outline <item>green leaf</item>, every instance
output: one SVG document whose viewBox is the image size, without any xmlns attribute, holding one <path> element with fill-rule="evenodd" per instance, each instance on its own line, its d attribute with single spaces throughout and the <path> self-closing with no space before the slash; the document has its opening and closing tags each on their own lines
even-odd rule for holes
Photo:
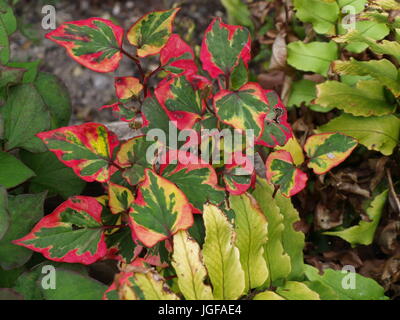
<svg viewBox="0 0 400 320">
<path fill-rule="evenodd" d="M 159 53 L 166 44 L 172 32 L 172 25 L 179 8 L 162 11 L 154 11 L 147 14 L 140 18 L 129 30 L 127 36 L 129 42 L 133 45 L 137 47 L 137 53 L 139 57 L 145 57 L 149 55 L 154 55 Z"/>
<path fill-rule="evenodd" d="M 56 289 L 53 290 L 49 289 L 47 290 L 43 288 L 41 290 L 43 296 L 45 300 L 101 300 L 103 295 L 107 288 L 107 286 L 88 276 L 83 275 L 74 271 L 68 270 L 61 268 L 56 268 Z"/>
<path fill-rule="evenodd" d="M 356 24 L 355 29 L 361 36 L 369 38 L 373 40 L 380 40 L 384 38 L 389 34 L 390 30 L 385 24 L 381 23 L 377 23 L 374 21 L 357 21 Z M 346 47 L 346 49 L 352 52 L 356 53 L 360 53 L 365 50 L 368 46 L 368 44 L 361 42 L 350 42 Z M 348 31 L 342 29 L 340 33 L 342 34 Z"/>
<path fill-rule="evenodd" d="M 215 299 L 220 300 L 236 300 L 244 293 L 245 285 L 245 274 L 241 266 L 239 249 L 233 245 L 234 240 L 234 231 L 232 226 L 222 211 L 215 206 L 207 204 L 204 207 L 203 219 L 205 224 L 206 232 L 205 242 L 203 246 L 203 256 L 213 288 L 213 294 Z"/>
<path fill-rule="evenodd" d="M 274 292 L 272 291 L 266 291 L 259 293 L 252 299 L 255 300 L 285 300 L 285 299 Z"/>
<path fill-rule="evenodd" d="M 7 191 L 4 187 L 0 185 L 0 240 L 1 240 L 7 231 L 9 227 L 10 222 L 10 218 L 8 210 L 8 200 Z"/>
<path fill-rule="evenodd" d="M 23 84 L 10 89 L 9 97 L 2 111 L 5 124 L 5 129 L 4 136 L 6 141 L 5 148 L 8 150 L 19 147 L 32 152 L 42 152 L 46 151 L 46 146 L 34 135 L 40 132 L 49 129 L 50 125 L 50 114 L 40 95 L 32 84 Z"/>
<path fill-rule="evenodd" d="M 260 210 L 256 201 L 252 196 L 247 193 L 239 196 L 230 196 L 229 201 L 235 213 L 235 222 L 236 240 L 235 244 L 239 250 L 240 254 L 240 261 L 245 274 L 245 292 L 254 288 L 261 287 L 266 281 L 268 277 L 268 270 L 266 262 L 264 258 L 264 250 L 268 237 L 268 225 L 267 220 L 262 211 Z"/>
<path fill-rule="evenodd" d="M 288 300 L 320 300 L 320 298 L 319 294 L 310 289 L 310 288 L 303 283 L 299 282 L 292 281 L 288 281 L 283 285 L 285 286 L 279 287 L 277 288 L 276 293 Z"/>
<path fill-rule="evenodd" d="M 59 194 L 65 199 L 71 196 L 81 194 L 85 186 L 85 182 L 77 177 L 71 168 L 66 167 L 63 163 L 61 163 L 53 153 L 48 151 L 44 153 L 34 154 L 23 150 L 20 154 L 22 161 L 34 172 L 36 176 L 30 180 L 29 191 L 35 193 L 45 191 L 49 191 L 49 195 Z"/>
<path fill-rule="evenodd" d="M 370 245 L 373 241 L 375 233 L 381 218 L 382 214 L 387 198 L 388 194 L 388 190 L 385 190 L 374 198 L 366 210 L 366 212 L 370 221 L 360 221 L 358 225 L 345 229 L 341 231 L 336 231 L 324 232 L 325 235 L 336 236 L 341 238 L 353 245 L 361 244 L 364 245 Z"/>
<path fill-rule="evenodd" d="M 33 252 L 25 248 L 20 247 L 11 243 L 11 241 L 15 240 L 28 233 L 35 224 L 43 215 L 43 206 L 46 195 L 45 193 L 31 195 L 29 194 L 8 197 L 8 209 L 10 220 L 10 225 L 4 236 L 0 241 L 0 265 L 3 269 L 8 270 L 21 266 L 27 262 L 32 255 Z"/>
<path fill-rule="evenodd" d="M 7 66 L 0 65 L 0 88 L 6 87 L 9 85 L 16 84 L 21 83 L 24 75 L 27 71 L 23 68 Z"/>
<path fill-rule="evenodd" d="M 41 60 L 36 60 L 38 61 L 28 62 L 8 62 L 7 66 L 15 68 L 20 68 L 26 70 L 25 74 L 24 74 L 22 83 L 26 84 L 34 82 L 36 78 L 38 73 L 38 69 L 41 62 Z"/>
<path fill-rule="evenodd" d="M 10 154 L 9 153 L 0 151 L 0 165 L 1 169 L 0 176 L 0 184 L 7 188 L 12 188 L 19 185 L 35 175 L 35 173 L 29 168 L 19 160 Z"/>
<path fill-rule="evenodd" d="M 34 84 L 38 92 L 41 96 L 44 102 L 49 110 L 52 117 L 52 129 L 68 125 L 72 112 L 72 108 L 70 98 L 67 89 L 63 83 L 55 76 L 48 73 L 40 72 Z"/>
<path fill-rule="evenodd" d="M 326 132 L 341 132 L 351 136 L 358 140 L 359 143 L 364 145 L 370 150 L 380 151 L 383 155 L 392 155 L 394 148 L 399 144 L 400 130 L 400 119 L 393 115 L 378 117 L 356 117 L 348 114 L 344 114 L 319 127 L 316 131 L 317 133 Z"/>
<path fill-rule="evenodd" d="M 189 235 L 186 231 L 179 231 L 173 238 L 174 248 L 172 264 L 177 274 L 179 287 L 186 300 L 213 300 L 211 287 L 203 283 L 207 275 L 207 271 L 202 261 L 200 247 Z"/>
<path fill-rule="evenodd" d="M 333 68 L 338 73 L 342 75 L 370 76 L 379 81 L 383 85 L 389 88 L 397 98 L 400 94 L 400 83 L 398 79 L 399 75 L 397 68 L 390 61 L 386 59 L 378 60 L 362 61 L 358 61 L 351 57 L 349 61 L 335 61 Z"/>
<path fill-rule="evenodd" d="M 350 288 L 346 289 L 343 285 L 343 280 L 346 281 L 345 277 L 350 275 L 349 273 L 330 269 L 325 269 L 323 275 L 320 275 L 317 269 L 309 265 L 305 265 L 305 275 L 311 282 L 318 281 L 331 288 L 336 292 L 340 300 L 385 300 L 389 299 L 384 294 L 384 289 L 376 282 L 372 279 L 364 277 L 354 272 L 355 282 L 355 288 Z"/>
<path fill-rule="evenodd" d="M 13 8 L 10 5 L 9 6 L 5 0 L 1 0 L 0 3 L 0 18 L 4 24 L 5 27 L 8 35 L 10 35 L 14 33 L 17 29 L 17 21 L 15 16 L 13 12 Z"/>
<path fill-rule="evenodd" d="M 307 105 L 316 98 L 316 83 L 310 80 L 303 79 L 298 81 L 293 82 L 291 89 L 291 91 L 288 102 L 288 106 L 295 106 L 299 107 L 304 103 Z"/>
<path fill-rule="evenodd" d="M 273 197 L 273 188 L 271 185 L 267 184 L 265 180 L 259 179 L 258 178 L 254 192 L 252 193 L 261 209 L 266 217 L 268 222 L 268 240 L 264 247 L 264 257 L 267 263 L 269 271 L 269 277 L 265 287 L 268 287 L 272 284 L 276 284 L 277 282 L 287 278 L 291 271 L 291 264 L 289 255 L 285 251 L 283 245 L 283 234 L 285 226 L 283 222 L 284 218 Z"/>
<path fill-rule="evenodd" d="M 249 78 L 248 71 L 245 65 L 241 59 L 238 64 L 233 70 L 230 79 L 230 88 L 233 90 L 238 90 L 244 85 L 248 82 Z"/>
<path fill-rule="evenodd" d="M 336 81 L 327 81 L 317 86 L 318 98 L 314 101 L 318 104 L 324 107 L 330 108 L 334 107 L 356 116 L 363 116 L 365 117 L 390 114 L 395 110 L 396 106 L 388 102 L 385 97 L 384 88 L 380 82 L 376 80 L 361 80 L 357 82 L 356 87 L 352 87 L 344 83 Z"/>
<path fill-rule="evenodd" d="M 354 138 L 338 133 L 324 133 L 321 134 L 310 136 L 305 143 L 304 148 L 309 158 L 308 167 L 313 169 L 315 174 L 323 174 L 330 170 L 334 167 L 338 165 L 346 159 L 356 147 L 358 143 Z"/>
<path fill-rule="evenodd" d="M 294 0 L 293 4 L 296 10 L 296 16 L 303 22 L 312 23 L 314 30 L 318 33 L 323 34 L 334 35 L 336 32 L 336 22 L 339 17 L 339 5 L 335 2 L 330 2 L 330 3 L 319 0 Z"/>
<path fill-rule="evenodd" d="M 0 63 L 4 65 L 9 61 L 10 57 L 10 45 L 6 28 L 5 24 L 0 15 Z"/>
<path fill-rule="evenodd" d="M 247 5 L 241 0 L 221 0 L 221 3 L 225 8 L 227 12 L 228 16 L 228 20 L 229 24 L 247 26 L 250 30 L 254 30 L 254 25 L 251 18 L 251 14 Z"/>
<path fill-rule="evenodd" d="M 305 71 L 309 71 L 317 73 L 327 77 L 328 72 L 331 62 L 338 58 L 338 54 L 337 45 L 335 42 L 331 41 L 327 43 L 323 42 L 318 42 L 304 43 L 300 41 L 296 41 L 288 44 L 287 48 L 288 50 L 288 56 L 287 60 L 290 65 L 299 70 Z"/>
<path fill-rule="evenodd" d="M 359 13 L 363 11 L 368 0 L 338 0 L 338 4 L 340 8 L 342 8 L 349 5 L 353 7 L 355 11 L 355 13 Z"/>
</svg>

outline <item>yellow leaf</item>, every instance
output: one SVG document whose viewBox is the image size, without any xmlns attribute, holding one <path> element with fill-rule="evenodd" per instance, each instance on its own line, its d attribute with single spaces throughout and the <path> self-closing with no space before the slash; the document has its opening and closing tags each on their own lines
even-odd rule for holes
<svg viewBox="0 0 400 320">
<path fill-rule="evenodd" d="M 290 153 L 292 157 L 293 161 L 293 163 L 297 166 L 301 165 L 305 160 L 303 150 L 296 138 L 293 136 L 294 137 L 290 138 L 284 146 L 278 146 L 274 149 L 279 150 L 284 150 Z"/>
<path fill-rule="evenodd" d="M 206 267 L 203 264 L 199 245 L 192 239 L 186 231 L 180 231 L 173 237 L 174 249 L 172 264 L 178 277 L 178 284 L 181 292 L 187 300 L 214 300 L 210 286 L 204 284 L 204 280 L 207 275 Z"/>
<path fill-rule="evenodd" d="M 165 279 L 156 272 L 152 270 L 149 270 L 145 273 L 136 273 L 134 277 L 135 283 L 140 289 L 143 293 L 145 300 L 180 300 L 178 296 L 170 290 L 170 289 L 165 283 Z"/>
<path fill-rule="evenodd" d="M 287 281 L 284 286 L 277 289 L 276 292 L 288 300 L 320 300 L 320 298 L 319 294 L 313 291 L 304 284 L 304 283 L 292 281 Z"/>
<path fill-rule="evenodd" d="M 255 199 L 247 193 L 239 196 L 231 196 L 230 201 L 231 207 L 235 213 L 236 246 L 238 247 L 240 254 L 240 261 L 245 273 L 245 291 L 262 286 L 268 278 L 268 270 L 266 262 L 264 258 L 264 247 L 268 238 L 268 226 L 266 218 L 259 208 Z"/>
<path fill-rule="evenodd" d="M 284 298 L 275 293 L 271 291 L 266 291 L 258 294 L 252 299 L 255 300 L 285 300 Z"/>
<path fill-rule="evenodd" d="M 204 206 L 204 211 L 203 216 L 206 232 L 205 240 L 203 250 L 204 261 L 213 287 L 214 298 L 218 300 L 236 300 L 244 293 L 245 285 L 245 274 L 240 263 L 240 257 L 239 250 L 233 245 L 234 241 L 234 231 L 232 226 L 222 211 L 215 206 L 209 204 Z"/>
</svg>

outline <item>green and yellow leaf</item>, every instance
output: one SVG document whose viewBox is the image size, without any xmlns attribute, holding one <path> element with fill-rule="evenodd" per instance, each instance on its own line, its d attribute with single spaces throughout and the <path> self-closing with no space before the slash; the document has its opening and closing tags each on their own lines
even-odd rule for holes
<svg viewBox="0 0 400 320">
<path fill-rule="evenodd" d="M 128 211 L 131 205 L 134 201 L 134 197 L 132 193 L 132 191 L 127 188 L 110 182 L 108 185 L 109 205 L 110 209 L 113 214 L 117 214 Z"/>
</svg>

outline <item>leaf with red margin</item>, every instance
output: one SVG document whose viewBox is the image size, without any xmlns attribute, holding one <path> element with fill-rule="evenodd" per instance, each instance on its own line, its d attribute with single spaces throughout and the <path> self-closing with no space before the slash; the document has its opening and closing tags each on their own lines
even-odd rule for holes
<svg viewBox="0 0 400 320">
<path fill-rule="evenodd" d="M 135 77 L 115 77 L 114 86 L 115 86 L 116 94 L 117 98 L 121 100 L 126 100 L 139 95 L 143 89 L 143 85 L 141 84 L 139 79 Z"/>
<path fill-rule="evenodd" d="M 181 38 L 178 34 L 172 34 L 169 39 L 165 47 L 161 50 L 160 55 L 160 62 L 163 69 L 167 72 L 180 75 L 181 74 L 196 74 L 198 70 L 197 66 L 194 60 L 195 57 L 192 48 L 184 41 Z"/>
<path fill-rule="evenodd" d="M 134 120 L 137 116 L 137 112 L 126 106 L 125 105 L 124 103 L 120 102 L 116 102 L 116 103 L 109 105 L 105 105 L 101 107 L 100 106 L 100 110 L 106 109 L 110 109 L 117 114 L 121 121 L 130 122 Z"/>
<path fill-rule="evenodd" d="M 128 228 L 121 228 L 121 229 L 111 234 L 106 236 L 106 241 L 108 250 L 107 255 L 102 259 L 107 260 L 111 259 L 114 260 L 121 261 L 125 263 L 129 263 L 136 259 L 142 251 L 143 247 L 136 244 L 132 237 L 132 231 Z"/>
<path fill-rule="evenodd" d="M 287 111 L 285 107 L 279 97 L 274 91 L 270 90 L 264 90 L 264 93 L 267 99 L 268 103 L 268 112 L 264 120 L 264 128 L 261 137 L 256 141 L 256 145 L 257 144 L 272 148 L 276 146 L 283 146 L 293 135 L 291 127 L 287 120 Z"/>
<path fill-rule="evenodd" d="M 150 55 L 154 55 L 160 53 L 161 49 L 165 46 L 172 32 L 172 25 L 179 8 L 162 11 L 156 11 L 148 13 L 138 20 L 130 29 L 127 34 L 128 40 L 131 44 L 137 47 L 137 55 L 142 58 Z"/>
<path fill-rule="evenodd" d="M 185 75 L 177 77 L 174 77 L 161 82 L 155 90 L 155 95 L 158 101 L 167 114 L 171 121 L 177 121 L 178 130 L 191 129 L 195 123 L 201 119 L 201 115 L 206 105 L 200 100 L 200 92 L 195 90 Z"/>
<path fill-rule="evenodd" d="M 109 202 L 109 206 L 112 213 L 114 214 L 118 214 L 127 211 L 130 207 L 134 200 L 134 196 L 132 193 L 132 191 L 125 187 L 110 182 L 108 185 Z"/>
<path fill-rule="evenodd" d="M 140 186 L 138 191 L 136 200 L 132 207 L 130 215 L 130 222 L 133 233 L 133 238 L 137 237 L 146 247 L 152 247 L 159 242 L 168 238 L 180 230 L 185 230 L 192 226 L 193 222 L 192 208 L 186 196 L 175 184 L 160 176 L 150 169 L 145 169 L 145 179 Z"/>
<path fill-rule="evenodd" d="M 200 57 L 204 70 L 208 71 L 212 78 L 216 78 L 221 74 L 230 75 L 234 67 L 238 64 L 241 57 L 246 67 L 251 57 L 251 39 L 249 31 L 245 28 L 238 26 L 229 25 L 222 22 L 221 18 L 215 18 L 211 23 L 207 29 L 202 43 Z"/>
<path fill-rule="evenodd" d="M 240 195 L 246 192 L 255 183 L 256 175 L 253 162 L 251 158 L 245 155 L 241 151 L 237 151 L 232 154 L 230 158 L 225 161 L 225 169 L 223 173 L 223 179 L 225 183 L 228 192 L 234 195 Z"/>
<path fill-rule="evenodd" d="M 243 131 L 248 130 L 254 130 L 254 135 L 256 138 L 261 136 L 264 126 L 264 120 L 269 109 L 267 100 L 263 90 L 259 84 L 255 83 L 248 83 L 237 91 L 223 90 L 214 96 L 214 108 L 217 115 L 220 120 L 236 129 Z"/>
<path fill-rule="evenodd" d="M 43 254 L 48 259 L 55 261 L 74 263 L 91 264 L 102 258 L 107 252 L 106 244 L 104 238 L 104 231 L 101 217 L 102 207 L 95 198 L 83 196 L 76 196 L 69 199 L 56 208 L 53 213 L 42 218 L 29 234 L 22 238 L 13 241 L 13 243 Z"/>
<path fill-rule="evenodd" d="M 292 157 L 290 153 L 284 150 L 280 150 L 271 153 L 268 157 L 266 163 L 266 177 L 269 182 L 279 186 L 282 193 L 285 197 L 290 197 L 296 194 L 305 188 L 308 179 L 307 174 L 303 172 L 294 166 Z"/>
<path fill-rule="evenodd" d="M 55 30 L 47 34 L 46 38 L 66 48 L 67 52 L 75 61 L 92 70 L 98 72 L 111 72 L 117 69 L 122 58 L 121 48 L 123 40 L 124 30 L 120 27 L 107 20 L 99 18 L 90 18 L 90 19 L 68 22 L 63 24 Z"/>
<path fill-rule="evenodd" d="M 323 174 L 327 172 L 344 161 L 352 152 L 358 144 L 357 140 L 349 136 L 339 133 L 324 133 L 315 135 L 308 138 L 305 144 L 304 149 L 310 159 L 308 163 L 308 167 L 313 169 L 315 174 Z"/>
<path fill-rule="evenodd" d="M 145 177 L 144 172 L 146 168 L 152 168 L 156 157 L 151 157 L 150 162 L 147 161 L 147 152 L 150 147 L 156 143 L 153 141 L 146 141 L 146 136 L 137 136 L 121 144 L 121 146 L 117 152 L 116 157 L 116 164 L 125 169 L 121 175 L 132 185 L 136 185 L 143 181 Z"/>
<path fill-rule="evenodd" d="M 218 186 L 218 178 L 214 169 L 210 164 L 206 163 L 196 156 L 188 152 L 180 151 L 171 151 L 167 154 L 166 163 L 160 166 L 160 174 L 167 179 L 177 185 L 177 187 L 183 191 L 187 197 L 192 207 L 193 213 L 202 213 L 203 206 L 207 201 L 218 205 L 225 200 L 225 194 L 224 189 Z"/>
<path fill-rule="evenodd" d="M 111 175 L 117 169 L 112 164 L 112 157 L 114 149 L 119 143 L 116 135 L 107 129 L 104 125 L 93 123 L 88 123 L 80 125 L 65 127 L 46 132 L 36 134 L 58 158 L 63 163 L 67 166 L 72 168 L 77 175 L 84 180 L 90 182 L 96 181 L 100 182 L 104 182 L 108 181 Z"/>
</svg>

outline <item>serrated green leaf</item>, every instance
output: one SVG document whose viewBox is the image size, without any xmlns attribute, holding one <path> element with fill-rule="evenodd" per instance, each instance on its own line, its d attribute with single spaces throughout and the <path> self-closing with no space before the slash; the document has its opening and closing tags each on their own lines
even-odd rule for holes
<svg viewBox="0 0 400 320">
<path fill-rule="evenodd" d="M 376 150 L 385 155 L 391 155 L 394 149 L 399 144 L 400 130 L 400 119 L 393 115 L 378 117 L 357 117 L 347 114 L 343 114 L 320 127 L 316 130 L 317 133 L 326 132 L 341 132 L 351 136 L 358 140 L 359 143 L 362 144 L 371 150 Z"/>
<path fill-rule="evenodd" d="M 373 241 L 376 229 L 377 229 L 388 194 L 388 190 L 385 190 L 374 198 L 371 202 L 369 206 L 366 210 L 366 212 L 370 221 L 360 221 L 358 225 L 345 229 L 341 231 L 336 231 L 324 232 L 325 235 L 336 236 L 341 238 L 345 240 L 354 246 L 358 244 L 366 245 L 370 245 Z"/>
<path fill-rule="evenodd" d="M 390 114 L 394 111 L 396 106 L 388 102 L 384 94 L 384 88 L 380 82 L 376 80 L 361 80 L 357 82 L 356 87 L 352 87 L 344 83 L 336 81 L 327 81 L 317 86 L 318 98 L 314 101 L 323 107 L 330 108 L 334 107 L 356 116 L 363 116 L 365 117 Z"/>
<path fill-rule="evenodd" d="M 34 225 L 43 215 L 43 206 L 46 195 L 45 193 L 40 193 L 42 194 L 10 196 L 8 198 L 8 209 L 10 220 L 10 225 L 4 236 L 0 241 L 0 265 L 3 269 L 8 270 L 21 266 L 27 262 L 32 255 L 33 252 L 25 248 L 20 247 L 12 243 L 12 241 L 17 239 L 29 232 Z"/>
<path fill-rule="evenodd" d="M 298 81 L 293 82 L 291 89 L 291 91 L 288 102 L 288 106 L 295 106 L 299 107 L 303 104 L 301 103 L 309 104 L 310 102 L 316 98 L 316 83 L 310 80 L 303 79 Z"/>
<path fill-rule="evenodd" d="M 336 42 L 331 41 L 327 43 L 323 42 L 316 42 L 304 43 L 300 41 L 296 41 L 288 44 L 287 48 L 288 50 L 288 56 L 287 61 L 290 65 L 299 70 L 306 71 L 311 71 L 322 75 L 327 76 L 328 72 L 331 62 L 338 58 L 338 51 Z"/>
<path fill-rule="evenodd" d="M 7 188 L 11 188 L 19 185 L 35 175 L 35 173 L 28 167 L 18 159 L 9 153 L 0 151 L 0 166 L 1 170 L 0 175 L 0 184 Z"/>
<path fill-rule="evenodd" d="M 256 201 L 252 196 L 247 193 L 239 196 L 230 196 L 229 201 L 235 213 L 235 224 L 236 240 L 235 244 L 239 250 L 240 256 L 240 261 L 245 274 L 245 292 L 254 288 L 261 287 L 266 281 L 268 277 L 268 270 L 266 262 L 264 258 L 264 250 L 268 237 L 268 224 L 266 218 L 261 210 L 260 210 Z"/>
<path fill-rule="evenodd" d="M 202 261 L 200 247 L 189 235 L 186 231 L 180 231 L 173 237 L 174 248 L 172 264 L 178 276 L 178 285 L 186 300 L 214 300 L 210 286 L 205 284 L 204 281 L 207 275 L 207 271 Z"/>
<path fill-rule="evenodd" d="M 244 293 L 245 285 L 245 275 L 240 262 L 240 254 L 238 249 L 233 244 L 234 231 L 232 226 L 222 211 L 215 206 L 207 204 L 204 208 L 203 218 L 205 223 L 206 233 L 205 241 L 203 247 L 203 256 L 213 288 L 213 294 L 215 299 L 220 300 L 233 300 L 237 299 Z"/>
<path fill-rule="evenodd" d="M 312 23 L 314 29 L 317 33 L 324 34 L 332 35 L 336 33 L 336 29 L 335 28 L 336 22 L 339 17 L 339 5 L 335 2 L 330 2 L 330 3 L 318 0 L 294 0 L 293 4 L 296 10 L 296 16 L 303 22 L 307 22 Z"/>
</svg>

